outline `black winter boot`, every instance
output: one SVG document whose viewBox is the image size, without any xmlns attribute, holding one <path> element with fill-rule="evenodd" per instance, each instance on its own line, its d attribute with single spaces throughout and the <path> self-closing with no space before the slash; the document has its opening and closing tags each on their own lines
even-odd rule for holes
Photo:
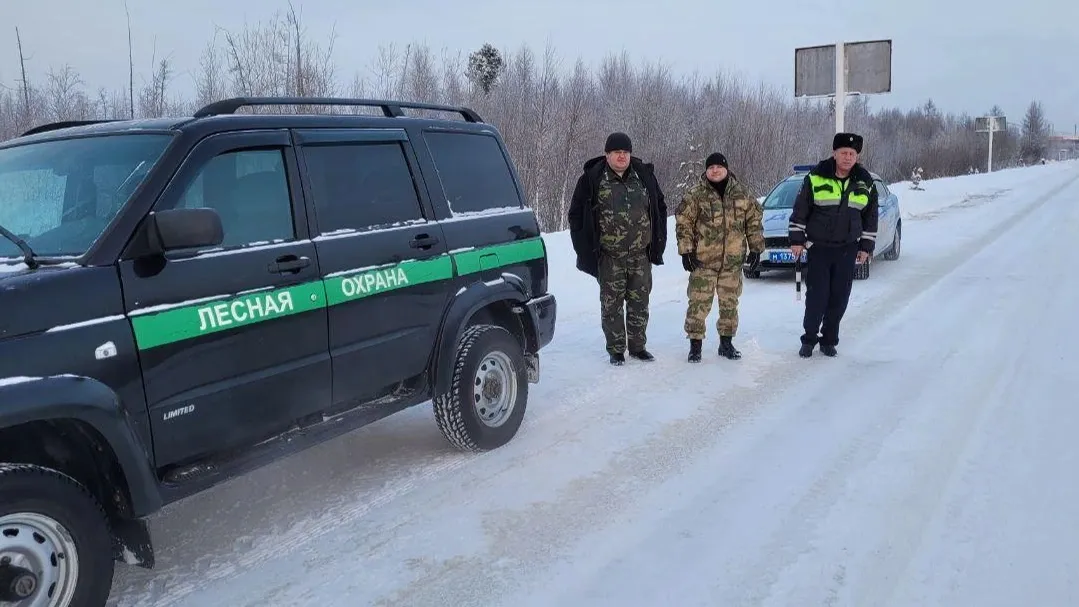
<svg viewBox="0 0 1079 607">
<path fill-rule="evenodd" d="M 721 343 L 718 352 L 719 355 L 732 360 L 736 360 L 741 358 L 741 353 L 732 345 L 732 336 L 720 336 Z"/>
<path fill-rule="evenodd" d="M 634 359 L 647 362 L 651 362 L 655 360 L 655 358 L 647 349 L 642 349 L 637 351 L 632 351 L 628 354 Z"/>
<path fill-rule="evenodd" d="M 813 345 L 809 344 L 801 344 L 799 351 L 799 356 L 803 358 L 808 358 L 812 356 L 813 352 Z"/>
<path fill-rule="evenodd" d="M 609 356 L 610 364 L 616 366 L 621 366 L 625 364 L 625 356 L 621 352 L 616 354 L 610 354 Z"/>
<path fill-rule="evenodd" d="M 690 339 L 690 349 L 688 357 L 688 362 L 693 363 L 697 363 L 701 362 L 702 356 L 702 340 L 696 339 Z"/>
<path fill-rule="evenodd" d="M 826 356 L 831 357 L 835 357 L 837 354 L 837 350 L 835 346 L 831 345 L 825 345 L 821 344 L 820 347 L 820 351 Z"/>
</svg>

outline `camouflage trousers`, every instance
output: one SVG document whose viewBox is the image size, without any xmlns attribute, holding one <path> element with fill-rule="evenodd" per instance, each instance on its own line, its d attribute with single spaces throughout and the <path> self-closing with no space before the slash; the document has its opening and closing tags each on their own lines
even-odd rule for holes
<svg viewBox="0 0 1079 607">
<path fill-rule="evenodd" d="M 606 340 L 606 350 L 613 354 L 625 352 L 627 347 L 632 352 L 645 349 L 646 331 L 649 318 L 649 300 L 652 287 L 652 267 L 645 251 L 621 256 L 601 255 L 598 275 L 601 305 L 601 324 Z"/>
<path fill-rule="evenodd" d="M 740 269 L 725 270 L 721 273 L 715 270 L 701 268 L 690 273 L 687 289 L 688 303 L 684 329 L 689 339 L 704 340 L 706 332 L 706 320 L 711 310 L 713 298 L 718 297 L 719 316 L 717 322 L 717 329 L 720 336 L 733 336 L 737 333 L 739 319 L 738 312 L 739 299 L 743 289 L 743 277 Z"/>
</svg>

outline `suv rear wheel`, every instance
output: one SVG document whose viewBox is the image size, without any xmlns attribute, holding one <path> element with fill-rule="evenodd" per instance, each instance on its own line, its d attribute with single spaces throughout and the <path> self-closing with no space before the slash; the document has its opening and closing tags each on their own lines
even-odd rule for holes
<svg viewBox="0 0 1079 607">
<path fill-rule="evenodd" d="M 451 386 L 447 393 L 437 396 L 433 402 L 436 421 L 441 432 L 451 444 L 461 449 L 471 451 L 484 451 L 498 448 L 509 442 L 516 434 L 524 417 L 528 395 L 527 369 L 521 342 L 505 328 L 493 325 L 474 325 L 467 329 L 458 346 Z"/>
<path fill-rule="evenodd" d="M 0 463 L 0 604 L 11 603 L 36 607 L 96 607 L 105 605 L 111 586 L 114 568 L 111 540 L 105 516 L 100 506 L 81 484 L 57 471 L 38 466 Z"/>
</svg>

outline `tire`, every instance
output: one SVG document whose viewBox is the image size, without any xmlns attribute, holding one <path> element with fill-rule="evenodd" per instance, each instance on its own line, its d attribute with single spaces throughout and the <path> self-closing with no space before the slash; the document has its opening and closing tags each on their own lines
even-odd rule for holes
<svg viewBox="0 0 1079 607">
<path fill-rule="evenodd" d="M 14 591 L 13 576 L 18 575 L 11 565 L 20 565 L 24 572 L 32 569 L 44 575 L 30 577 L 34 584 L 25 581 L 21 591 L 33 590 L 27 605 L 52 591 L 52 601 L 44 603 L 50 607 L 101 607 L 106 604 L 111 588 L 115 564 L 108 522 L 100 505 L 83 486 L 73 479 L 57 471 L 39 466 L 18 464 L 0 464 L 0 563 L 7 556 L 8 562 L 0 566 L 0 578 L 6 578 L 6 587 L 0 586 L 0 593 Z M 0 604 L 13 597 L 0 595 Z"/>
<path fill-rule="evenodd" d="M 882 257 L 886 260 L 893 261 L 899 259 L 901 252 L 901 245 L 902 225 L 901 220 L 896 226 L 895 240 L 890 248 Z"/>
<path fill-rule="evenodd" d="M 854 278 L 856 280 L 865 280 L 869 278 L 870 274 L 870 268 L 873 260 L 872 256 L 864 263 L 858 264 L 855 265 Z"/>
<path fill-rule="evenodd" d="M 476 452 L 496 449 L 508 443 L 516 434 L 523 420 L 528 396 L 527 367 L 520 341 L 503 327 L 492 325 L 473 325 L 467 329 L 458 346 L 450 390 L 433 398 L 433 405 L 436 422 L 443 436 L 453 445 L 462 450 Z M 482 407 L 476 401 L 489 406 L 491 400 L 502 401 L 494 403 L 498 409 Z M 484 395 L 486 386 L 493 391 Z M 486 380 L 480 379 L 481 374 L 486 376 Z"/>
</svg>

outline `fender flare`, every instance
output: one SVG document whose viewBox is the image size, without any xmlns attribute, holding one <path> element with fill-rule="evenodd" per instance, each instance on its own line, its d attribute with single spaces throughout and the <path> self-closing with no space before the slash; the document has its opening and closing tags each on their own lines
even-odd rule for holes
<svg viewBox="0 0 1079 607">
<path fill-rule="evenodd" d="M 41 378 L 26 378 L 23 382 L 13 379 L 0 385 L 0 429 L 30 422 L 68 419 L 86 423 L 100 434 L 112 450 L 127 485 L 127 492 L 134 517 L 142 517 L 162 507 L 162 500 L 148 451 L 134 431 L 126 410 L 113 390 L 95 378 L 73 375 L 61 375 Z"/>
<path fill-rule="evenodd" d="M 515 304 L 522 304 L 530 299 L 529 289 L 521 278 L 513 274 L 503 273 L 499 280 L 487 282 L 477 281 L 467 285 L 459 291 L 446 308 L 438 335 L 433 358 L 431 375 L 435 395 L 448 390 L 451 383 L 457 346 L 466 329 L 468 320 L 479 310 L 489 305 L 500 301 Z M 531 330 L 527 325 L 531 323 L 531 318 L 526 314 L 522 314 L 520 319 L 526 324 L 526 331 Z"/>
</svg>

